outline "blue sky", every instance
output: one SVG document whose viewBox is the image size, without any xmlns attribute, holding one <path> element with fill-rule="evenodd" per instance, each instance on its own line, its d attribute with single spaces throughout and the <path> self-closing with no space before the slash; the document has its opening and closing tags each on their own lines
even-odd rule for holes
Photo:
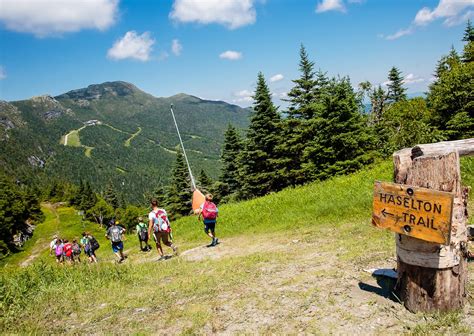
<svg viewBox="0 0 474 336">
<path fill-rule="evenodd" d="M 291 79 L 298 78 L 299 45 L 303 43 L 316 66 L 331 75 L 349 75 L 355 88 L 359 82 L 367 80 L 375 84 L 384 83 L 390 68 L 395 65 L 403 72 L 409 92 L 424 92 L 429 84 L 437 61 L 454 46 L 458 50 L 463 49 L 461 40 L 467 19 L 474 16 L 474 0 L 157 0 L 0 0 L 0 99 L 12 101 L 43 94 L 56 95 L 92 84 L 118 80 L 129 81 L 145 91 L 159 97 L 172 95 L 182 92 L 213 100 L 222 100 L 244 106 L 252 104 L 250 96 L 255 87 L 257 72 L 262 71 L 266 77 L 277 104 L 292 87 Z"/>
</svg>

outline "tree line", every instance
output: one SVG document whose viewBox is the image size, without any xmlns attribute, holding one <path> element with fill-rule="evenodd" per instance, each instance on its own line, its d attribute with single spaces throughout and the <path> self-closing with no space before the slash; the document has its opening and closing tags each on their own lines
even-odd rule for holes
<svg viewBox="0 0 474 336">
<path fill-rule="evenodd" d="M 469 20 L 462 39 L 465 43 L 462 54 L 453 49 L 439 60 L 434 73 L 434 80 L 429 86 L 426 97 L 407 98 L 402 72 L 395 66 L 389 70 L 387 88 L 367 82 L 360 83 L 356 91 L 347 77 L 328 77 L 327 73 L 316 67 L 304 46 L 300 47 L 299 78 L 293 80 L 294 85 L 288 94 L 289 109 L 281 113 L 274 104 L 264 74 L 258 73 L 250 124 L 244 136 L 231 124 L 226 131 L 221 157 L 222 171 L 218 181 L 212 183 L 203 171 L 198 181 L 207 190 L 216 194 L 218 200 L 230 201 L 257 197 L 286 188 L 353 172 L 381 158 L 389 157 L 396 150 L 418 144 L 474 137 L 474 28 Z M 189 183 L 183 159 L 178 155 L 173 174 L 174 198 L 181 201 L 171 203 L 172 209 L 184 215 L 189 210 Z"/>
<path fill-rule="evenodd" d="M 258 73 L 250 124 L 244 134 L 231 124 L 227 128 L 220 158 L 222 169 L 218 180 L 214 181 L 202 169 L 196 179 L 199 190 L 213 193 L 215 202 L 228 202 L 262 196 L 269 193 L 342 174 L 348 174 L 391 154 L 396 150 L 418 144 L 474 137 L 474 38 L 474 29 L 468 20 L 463 39 L 465 43 L 462 53 L 458 53 L 454 48 L 438 62 L 426 97 L 407 98 L 402 72 L 396 66 L 389 70 L 387 88 L 367 82 L 360 83 L 356 91 L 347 77 L 330 77 L 322 69 L 317 69 L 304 46 L 300 47 L 299 78 L 293 80 L 294 85 L 288 94 L 288 108 L 281 113 L 272 101 L 272 96 L 263 73 Z M 41 221 L 40 201 L 66 202 L 80 210 L 85 219 L 93 221 L 102 226 L 113 218 L 120 220 L 123 226 L 131 231 L 135 227 L 137 217 L 148 212 L 148 208 L 127 203 L 123 194 L 118 194 L 112 182 L 107 184 L 104 191 L 98 193 L 88 182 L 80 181 L 79 186 L 64 180 L 54 180 L 41 190 L 34 190 L 20 183 L 12 182 L 2 175 L 0 182 L 0 258 L 15 249 L 14 236 L 25 229 L 25 224 Z M 147 192 L 144 198 L 157 198 L 161 206 L 165 207 L 173 219 L 190 214 L 191 183 L 182 152 L 178 150 L 169 185 L 161 185 Z"/>
</svg>

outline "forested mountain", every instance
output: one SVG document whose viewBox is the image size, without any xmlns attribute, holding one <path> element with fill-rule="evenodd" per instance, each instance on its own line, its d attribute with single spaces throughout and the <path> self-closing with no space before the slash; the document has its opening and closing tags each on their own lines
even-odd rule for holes
<svg viewBox="0 0 474 336">
<path fill-rule="evenodd" d="M 68 181 L 78 184 L 80 180 L 88 181 L 96 191 L 104 191 L 107 186 L 112 186 L 120 196 L 128 201 L 140 202 L 158 187 L 168 184 L 171 168 L 175 161 L 178 139 L 170 111 L 170 104 L 174 104 L 174 110 L 190 161 L 196 173 L 203 169 L 214 178 L 218 176 L 220 167 L 219 158 L 224 133 L 229 123 L 239 128 L 245 128 L 248 124 L 250 110 L 245 109 L 219 101 L 209 101 L 185 94 L 180 94 L 166 98 L 157 98 L 140 90 L 132 84 L 124 82 L 108 82 L 68 92 L 55 97 L 43 96 L 15 102 L 0 101 L 0 141 L 2 149 L 0 156 L 0 165 L 7 175 L 13 177 L 20 183 L 39 186 L 59 182 Z"/>
</svg>

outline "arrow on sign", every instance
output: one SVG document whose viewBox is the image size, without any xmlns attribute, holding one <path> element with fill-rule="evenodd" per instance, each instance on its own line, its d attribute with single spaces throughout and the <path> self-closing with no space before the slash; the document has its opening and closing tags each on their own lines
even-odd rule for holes
<svg viewBox="0 0 474 336">
<path fill-rule="evenodd" d="M 382 211 L 382 215 L 385 217 L 387 217 L 387 215 L 394 217 L 395 215 L 386 211 L 384 208 Z"/>
</svg>

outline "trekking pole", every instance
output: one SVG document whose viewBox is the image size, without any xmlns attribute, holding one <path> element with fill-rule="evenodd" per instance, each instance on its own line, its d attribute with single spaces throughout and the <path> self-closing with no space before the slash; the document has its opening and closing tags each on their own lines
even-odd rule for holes
<svg viewBox="0 0 474 336">
<path fill-rule="evenodd" d="M 183 152 L 188 169 L 191 181 L 192 187 L 192 191 L 197 190 L 195 182 L 191 169 L 186 153 L 183 143 L 178 126 L 176 120 L 173 109 L 173 104 L 171 104 L 170 107 L 170 109 L 174 122 L 177 132 Z"/>
</svg>

